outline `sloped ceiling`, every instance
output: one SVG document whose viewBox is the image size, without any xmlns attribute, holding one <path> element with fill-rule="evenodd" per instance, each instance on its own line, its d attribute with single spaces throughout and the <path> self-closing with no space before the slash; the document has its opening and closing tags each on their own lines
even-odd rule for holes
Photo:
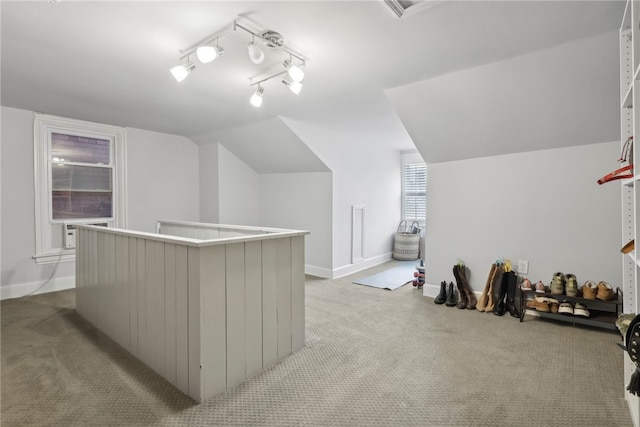
<svg viewBox="0 0 640 427">
<path fill-rule="evenodd" d="M 192 138 L 196 143 L 203 144 L 214 142 L 221 144 L 255 171 L 259 173 L 291 173 L 314 172 L 325 172 L 329 170 L 325 165 L 291 130 L 280 118 L 263 119 L 263 121 L 242 126 L 207 135 L 196 136 Z"/>
<path fill-rule="evenodd" d="M 620 118 L 618 35 L 613 32 L 576 41 L 511 59 L 453 73 L 386 91 L 397 112 L 423 157 L 429 163 L 588 144 L 619 140 Z"/>
<path fill-rule="evenodd" d="M 320 125 L 371 144 L 365 148 L 375 149 L 377 144 L 397 144 L 399 151 L 411 145 L 411 137 L 422 149 L 436 150 L 435 145 L 448 143 L 453 119 L 435 120 L 453 111 L 445 103 L 471 102 L 471 95 L 488 98 L 485 105 L 496 92 L 481 93 L 469 82 L 457 82 L 444 76 L 617 30 L 624 8 L 625 1 L 445 1 L 399 20 L 381 0 L 347 1 L 150 1 L 146 2 L 46 1 L 1 1 L 1 105 L 53 114 L 186 136 L 204 144 L 213 141 L 205 135 L 233 136 L 237 146 L 255 143 L 255 150 L 243 149 L 241 157 L 261 171 L 292 168 L 288 165 L 257 166 L 258 161 L 249 156 L 265 147 L 274 118 L 287 117 Z M 282 69 L 275 53 L 267 52 L 274 61 L 257 68 L 246 58 L 247 37 L 235 33 L 221 40 L 226 55 L 210 64 L 198 66 L 189 78 L 178 85 L 167 70 L 178 63 L 179 51 L 224 28 L 236 18 L 256 30 L 272 29 L 284 34 L 286 44 L 307 57 L 305 85 L 299 97 L 292 94 L 276 79 L 265 83 L 264 107 L 256 110 L 247 103 L 255 88 L 250 87 L 248 77 Z M 481 155 L 500 152 L 509 136 L 495 134 L 483 141 Z M 312 168 L 320 167 L 303 154 L 304 150 L 286 146 L 272 148 L 302 155 L 300 163 Z M 459 155 L 467 157 L 472 140 L 465 138 L 457 142 Z M 548 139 L 542 134 L 528 142 L 525 148 L 534 149 L 534 139 L 544 146 Z M 433 159 L 452 159 L 456 155 L 444 152 Z M 419 129 L 429 119 L 431 128 L 425 133 Z M 581 138 L 561 138 L 574 144 L 582 143 Z M 501 112 L 497 110 L 485 120 L 497 120 Z M 264 157 L 259 162 L 276 162 L 275 156 Z M 479 106 L 466 112 L 473 117 Z M 527 111 L 535 115 L 543 110 Z M 601 61 L 595 54 L 591 61 Z"/>
</svg>

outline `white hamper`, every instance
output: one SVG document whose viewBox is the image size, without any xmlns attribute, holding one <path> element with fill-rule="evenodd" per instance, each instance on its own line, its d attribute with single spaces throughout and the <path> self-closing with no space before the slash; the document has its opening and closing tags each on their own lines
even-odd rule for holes
<svg viewBox="0 0 640 427">
<path fill-rule="evenodd" d="M 394 239 L 393 258 L 396 260 L 408 261 L 409 260 L 417 260 L 419 257 L 419 253 L 420 231 L 418 223 L 414 221 L 414 222 L 407 232 L 406 227 L 406 221 L 402 221 L 399 226 Z"/>
</svg>

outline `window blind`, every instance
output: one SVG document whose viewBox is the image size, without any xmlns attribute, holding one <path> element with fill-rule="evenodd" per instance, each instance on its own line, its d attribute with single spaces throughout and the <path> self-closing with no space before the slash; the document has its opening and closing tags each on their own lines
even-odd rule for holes
<svg viewBox="0 0 640 427">
<path fill-rule="evenodd" d="M 403 218 L 407 221 L 417 221 L 424 226 L 426 219 L 426 164 L 421 163 L 419 164 L 405 164 L 403 171 Z"/>
</svg>

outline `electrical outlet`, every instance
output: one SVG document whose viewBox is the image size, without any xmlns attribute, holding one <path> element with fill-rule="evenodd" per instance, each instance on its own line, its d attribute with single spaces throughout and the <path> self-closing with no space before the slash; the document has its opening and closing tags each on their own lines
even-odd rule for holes
<svg viewBox="0 0 640 427">
<path fill-rule="evenodd" d="M 528 272 L 529 264 L 527 260 L 518 260 L 518 273 L 523 274 L 527 274 Z"/>
</svg>

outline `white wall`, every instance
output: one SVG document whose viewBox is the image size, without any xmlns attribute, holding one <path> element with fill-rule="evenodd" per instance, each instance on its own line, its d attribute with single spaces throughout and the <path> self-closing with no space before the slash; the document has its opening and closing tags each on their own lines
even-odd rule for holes
<svg viewBox="0 0 640 427">
<path fill-rule="evenodd" d="M 47 283 L 40 291 L 51 291 L 75 286 L 75 262 L 65 262 L 57 264 L 36 265 L 32 257 L 35 253 L 33 121 L 33 112 L 24 110 L 2 107 L 1 114 L 2 187 L 0 196 L 2 209 L 0 229 L 2 250 L 0 291 L 2 298 L 21 296 Z M 155 219 L 174 219 L 197 220 L 199 212 L 198 191 L 198 151 L 196 146 L 185 138 L 136 129 L 127 129 L 127 184 L 128 202 L 127 217 L 128 227 L 143 230 L 154 230 Z"/>
<path fill-rule="evenodd" d="M 198 147 L 188 139 L 183 137 L 131 128 L 127 128 L 127 201 L 128 219 L 127 228 L 140 231 L 155 232 L 156 220 L 199 221 L 199 192 Z"/>
<path fill-rule="evenodd" d="M 259 225 L 260 213 L 259 175 L 253 170 L 223 146 L 219 144 L 218 151 L 219 215 L 220 223 L 236 225 Z"/>
<path fill-rule="evenodd" d="M 361 140 L 346 138 L 339 134 L 304 123 L 291 120 L 286 120 L 289 125 L 309 147 L 333 172 L 333 226 L 332 263 L 333 277 L 345 275 L 374 264 L 390 259 L 393 245 L 393 236 L 397 228 L 401 215 L 401 158 L 398 150 Z M 365 205 L 364 236 L 364 262 L 357 264 L 351 264 L 352 205 Z"/>
<path fill-rule="evenodd" d="M 200 179 L 199 183 L 200 189 L 200 221 L 210 223 L 220 223 L 219 214 L 219 197 L 218 154 L 219 144 L 213 143 L 198 145 L 199 151 L 199 167 Z"/>
<path fill-rule="evenodd" d="M 325 277 L 331 277 L 332 231 L 332 174 L 328 172 L 318 172 L 314 173 L 306 173 L 260 174 L 260 226 L 307 230 L 311 233 L 305 237 L 305 273 Z"/>
<path fill-rule="evenodd" d="M 611 142 L 566 148 L 530 152 L 432 164 L 428 164 L 426 248 L 426 280 L 425 295 L 436 295 L 441 281 L 453 281 L 452 267 L 460 257 L 470 269 L 472 287 L 480 293 L 484 288 L 491 264 L 499 257 L 511 259 L 515 266 L 518 259 L 529 260 L 529 278 L 534 283 L 541 279 L 547 285 L 554 272 L 574 273 L 581 285 L 586 280 L 607 281 L 615 287 L 621 284 L 621 221 L 620 184 L 615 182 L 598 186 L 597 179 L 618 167 L 619 142 Z"/>
</svg>

